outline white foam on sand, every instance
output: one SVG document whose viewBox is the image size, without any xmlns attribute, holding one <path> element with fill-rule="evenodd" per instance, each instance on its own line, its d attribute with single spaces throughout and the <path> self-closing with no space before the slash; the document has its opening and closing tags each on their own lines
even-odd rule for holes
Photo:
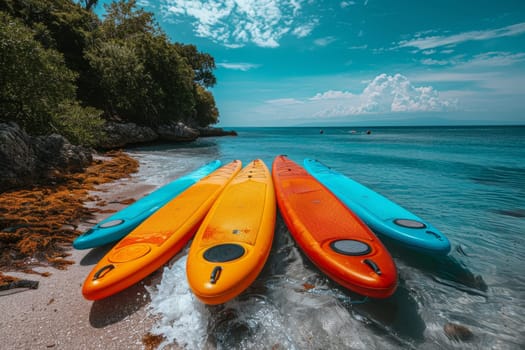
<svg viewBox="0 0 525 350">
<path fill-rule="evenodd" d="M 151 300 L 147 311 L 158 320 L 151 330 L 151 334 L 162 335 L 165 339 L 158 348 L 160 349 L 174 345 L 187 349 L 198 349 L 207 348 L 210 343 L 216 343 L 210 348 L 229 348 L 233 345 L 240 349 L 251 349 L 265 346 L 269 343 L 277 345 L 276 349 L 295 348 L 288 338 L 285 326 L 279 311 L 264 298 L 253 295 L 247 300 L 234 300 L 217 307 L 209 307 L 199 301 L 192 293 L 187 282 L 186 273 L 187 249 L 172 259 L 172 265 L 164 268 L 161 281 L 157 286 L 147 287 Z M 239 334 L 239 327 L 249 334 Z M 232 314 L 237 315 L 231 320 Z"/>
<path fill-rule="evenodd" d="M 175 344 L 175 348 L 196 349 L 256 349 L 261 348 L 284 349 L 317 348 L 339 348 L 348 347 L 363 349 L 368 348 L 360 338 L 357 329 L 358 323 L 329 295 L 298 291 L 283 279 L 275 285 L 268 283 L 263 288 L 259 282 L 240 296 L 222 305 L 211 307 L 205 305 L 196 299 L 189 288 L 186 276 L 187 249 L 172 260 L 172 266 L 164 268 L 162 280 L 157 286 L 148 288 L 151 300 L 148 310 L 157 320 L 151 331 L 152 334 L 162 335 L 165 339 L 159 348 L 171 348 Z M 319 312 L 312 313 L 313 309 Z"/>
<path fill-rule="evenodd" d="M 176 256 L 171 267 L 165 267 L 160 284 L 152 288 L 148 288 L 151 298 L 151 302 L 148 309 L 149 312 L 159 317 L 151 332 L 154 334 L 165 336 L 165 341 L 158 347 L 161 349 L 167 345 L 175 343 L 182 347 L 190 349 L 202 349 L 207 337 L 208 311 L 203 304 L 199 302 L 191 292 L 189 288 L 186 276 L 186 266 L 187 254 L 184 252 Z"/>
</svg>

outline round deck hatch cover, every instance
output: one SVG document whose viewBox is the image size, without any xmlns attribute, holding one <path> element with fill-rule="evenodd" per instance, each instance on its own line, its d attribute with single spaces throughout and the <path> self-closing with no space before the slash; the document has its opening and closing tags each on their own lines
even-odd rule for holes
<svg viewBox="0 0 525 350">
<path fill-rule="evenodd" d="M 108 260 L 115 263 L 123 263 L 137 259 L 149 253 L 151 249 L 149 245 L 145 244 L 132 244 L 119 249 L 118 249 L 108 257 Z"/>
<path fill-rule="evenodd" d="M 222 245 L 217 245 L 208 249 L 204 253 L 204 257 L 207 261 L 212 262 L 225 262 L 234 260 L 240 258 L 244 254 L 245 250 L 243 247 L 237 244 L 220 244 Z"/>
<path fill-rule="evenodd" d="M 393 222 L 397 225 L 403 227 L 417 229 L 421 229 L 426 228 L 426 225 L 423 223 L 415 220 L 407 219 L 397 219 Z"/>
<path fill-rule="evenodd" d="M 109 228 L 114 227 L 120 225 L 125 221 L 121 219 L 115 219 L 117 220 L 113 220 L 100 224 L 99 227 L 102 228 Z"/>
<path fill-rule="evenodd" d="M 369 245 L 363 242 L 355 240 L 340 240 L 331 242 L 330 246 L 335 252 L 346 255 L 353 256 L 367 255 L 371 250 Z"/>
</svg>

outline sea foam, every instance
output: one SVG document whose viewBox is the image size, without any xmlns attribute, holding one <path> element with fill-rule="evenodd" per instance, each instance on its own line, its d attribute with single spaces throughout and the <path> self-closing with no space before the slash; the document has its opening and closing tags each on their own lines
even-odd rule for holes
<svg viewBox="0 0 525 350">
<path fill-rule="evenodd" d="M 190 291 L 186 277 L 186 264 L 187 256 L 185 252 L 172 259 L 173 263 L 171 267 L 165 267 L 160 284 L 153 288 L 148 288 L 151 296 L 151 302 L 149 306 L 149 312 L 160 317 L 152 330 L 152 333 L 164 336 L 166 340 L 158 347 L 162 350 L 166 345 L 175 343 L 180 346 L 190 349 L 198 349 L 203 348 L 207 335 L 208 311 L 203 304 L 200 303 Z"/>
</svg>

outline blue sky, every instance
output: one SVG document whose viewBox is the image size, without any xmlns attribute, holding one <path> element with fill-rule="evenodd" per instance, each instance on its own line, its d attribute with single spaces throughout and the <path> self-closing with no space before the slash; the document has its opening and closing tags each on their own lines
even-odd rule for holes
<svg viewBox="0 0 525 350">
<path fill-rule="evenodd" d="M 378 0 L 332 1 L 298 0 L 226 0 L 222 1 L 172 0 L 139 0 L 138 4 L 154 14 L 160 25 L 173 41 L 197 45 L 198 49 L 214 56 L 217 66 L 215 74 L 219 83 L 212 89 L 220 114 L 220 126 L 370 125 L 485 124 L 525 124 L 525 1 L 445 0 L 438 1 Z M 101 11 L 105 0 L 100 2 L 97 11 Z"/>
</svg>

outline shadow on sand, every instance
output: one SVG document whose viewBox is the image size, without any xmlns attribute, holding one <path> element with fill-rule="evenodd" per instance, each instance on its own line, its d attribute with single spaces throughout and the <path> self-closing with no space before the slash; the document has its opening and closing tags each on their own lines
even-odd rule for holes
<svg viewBox="0 0 525 350">
<path fill-rule="evenodd" d="M 90 324 L 96 328 L 102 328 L 120 321 L 140 310 L 150 302 L 150 295 L 145 286 L 158 283 L 161 277 L 162 269 L 159 269 L 141 281 L 129 287 L 118 293 L 100 300 L 94 301 L 91 308 L 89 318 Z M 94 248 L 84 256 L 80 263 L 83 266 L 87 266 L 96 265 L 100 260 L 104 256 L 111 250 L 117 242 Z"/>
<path fill-rule="evenodd" d="M 117 242 L 113 242 L 103 246 L 97 247 L 92 249 L 84 256 L 80 262 L 81 267 L 82 266 L 88 266 L 97 264 L 100 260 L 103 257 L 110 251 Z"/>
<path fill-rule="evenodd" d="M 99 300 L 93 302 L 89 317 L 90 325 L 96 328 L 103 328 L 109 325 L 120 322 L 127 317 L 133 314 L 145 306 L 150 303 L 150 295 L 145 286 L 154 284 L 158 282 L 161 276 L 162 269 L 160 269 L 138 283 L 118 293 L 103 299 Z"/>
</svg>

